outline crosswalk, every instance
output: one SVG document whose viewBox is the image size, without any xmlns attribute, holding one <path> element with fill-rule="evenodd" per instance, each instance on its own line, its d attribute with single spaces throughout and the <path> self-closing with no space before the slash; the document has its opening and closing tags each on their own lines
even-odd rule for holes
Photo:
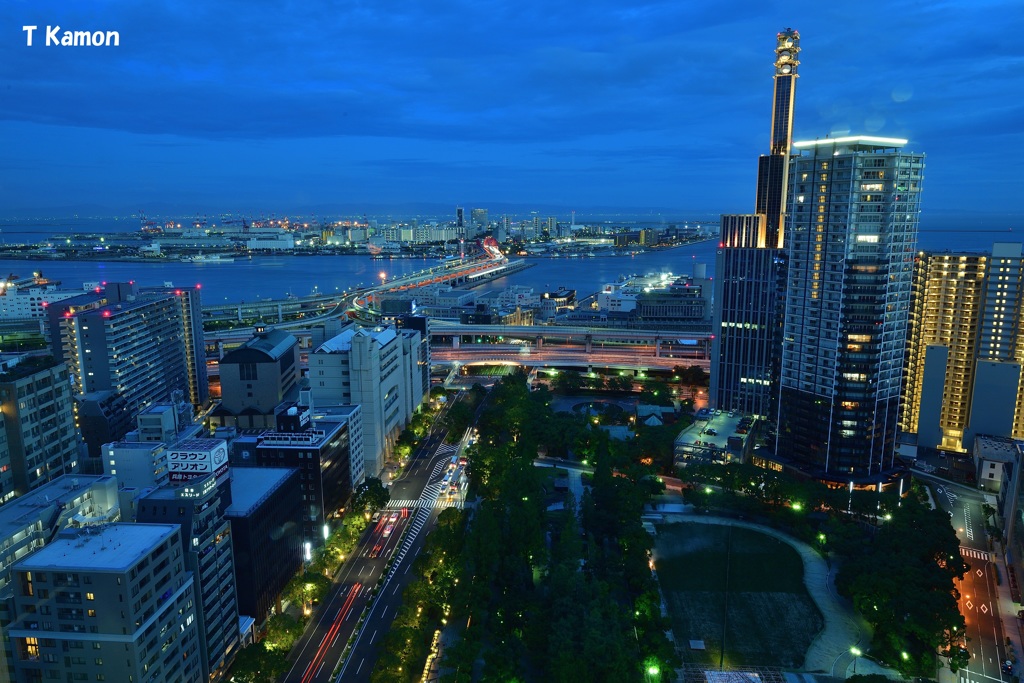
<svg viewBox="0 0 1024 683">
<path fill-rule="evenodd" d="M 979 559 L 986 561 L 992 561 L 991 554 L 987 551 L 972 548 L 960 547 L 960 552 L 962 556 L 970 558 Z"/>
<path fill-rule="evenodd" d="M 459 445 L 453 445 L 450 443 L 441 443 L 437 448 L 436 455 L 441 456 L 450 456 L 455 453 L 459 451 Z"/>
<path fill-rule="evenodd" d="M 461 500 L 447 499 L 429 498 L 425 497 L 418 499 L 405 499 L 393 500 L 389 502 L 386 508 L 390 510 L 405 508 L 427 508 L 444 509 L 452 507 L 461 509 L 464 506 Z"/>
</svg>

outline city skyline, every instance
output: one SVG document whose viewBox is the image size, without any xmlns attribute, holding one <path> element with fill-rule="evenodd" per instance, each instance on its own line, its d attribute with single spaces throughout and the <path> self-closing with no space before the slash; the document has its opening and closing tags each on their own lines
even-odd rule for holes
<svg viewBox="0 0 1024 683">
<path fill-rule="evenodd" d="M 385 9 L 304 7 L 285 17 L 231 2 L 184 14 L 175 3 L 81 8 L 44 2 L 7 5 L 0 11 L 6 96 L 0 107 L 0 129 L 9 143 L 0 182 L 0 203 L 12 213 L 28 214 L 63 207 L 107 207 L 117 212 L 170 204 L 182 211 L 297 211 L 326 204 L 351 208 L 420 202 L 469 206 L 508 203 L 726 213 L 747 210 L 755 173 L 748 161 L 770 139 L 763 91 L 772 75 L 764 37 L 790 25 L 802 33 L 804 54 L 794 140 L 846 133 L 909 137 L 911 149 L 928 149 L 930 200 L 921 226 L 988 230 L 1006 227 L 1020 216 L 1010 197 L 1023 172 L 1011 169 L 991 178 L 981 171 L 1024 146 L 1017 93 L 1021 86 L 1014 37 L 1024 21 L 1006 2 L 921 7 L 909 2 L 887 6 L 884 27 L 871 29 L 851 19 L 849 8 L 796 3 L 780 13 L 746 1 L 717 6 L 591 4 L 582 14 L 530 3 L 438 7 L 424 4 Z M 72 30 L 117 30 L 120 46 L 80 48 L 45 46 L 46 25 Z M 970 101 L 949 97 L 950 86 L 970 86 Z M 27 46 L 23 25 L 39 25 L 33 46 Z"/>
</svg>

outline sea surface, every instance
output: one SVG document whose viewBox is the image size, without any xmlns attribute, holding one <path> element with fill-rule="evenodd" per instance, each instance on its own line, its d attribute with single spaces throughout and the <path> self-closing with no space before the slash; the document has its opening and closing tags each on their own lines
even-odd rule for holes
<svg viewBox="0 0 1024 683">
<path fill-rule="evenodd" d="M 38 270 L 48 279 L 61 281 L 63 289 L 79 289 L 82 284 L 121 281 L 135 281 L 144 286 L 171 284 L 178 287 L 202 284 L 204 303 L 252 301 L 339 291 L 380 282 L 385 275 L 388 279 L 437 266 L 437 258 L 393 259 L 375 259 L 369 256 L 257 256 L 228 263 L 208 263 L 44 260 L 0 260 L 0 279 L 9 275 L 27 276 Z M 626 275 L 671 272 L 680 275 L 692 274 L 694 263 L 707 263 L 707 275 L 713 275 L 716 241 L 707 241 L 672 249 L 646 252 L 632 256 L 576 258 L 526 258 L 534 267 L 478 287 L 479 292 L 501 289 L 514 284 L 530 286 L 537 290 L 576 289 L 580 296 L 591 294 L 606 284 Z"/>
<path fill-rule="evenodd" d="M 258 256 L 229 263 L 208 263 L 38 260 L 0 259 L 0 279 L 10 274 L 26 277 L 36 270 L 52 280 L 61 280 L 63 288 L 77 289 L 85 282 L 136 281 L 143 285 L 161 285 L 168 282 L 178 286 L 203 285 L 205 303 L 250 301 L 339 291 L 380 282 L 382 276 L 393 277 L 436 266 L 438 261 L 432 258 L 398 259 L 375 259 L 369 256 Z M 671 272 L 677 275 L 692 275 L 694 264 L 706 263 L 708 276 L 714 276 L 716 241 L 708 241 L 671 249 L 645 252 L 631 256 L 598 256 L 587 258 L 525 258 L 534 267 L 478 287 L 480 292 L 504 288 L 511 285 L 527 285 L 539 292 L 561 288 L 575 289 L 580 297 L 596 292 L 604 285 L 629 275 Z M 931 250 L 989 250 L 993 242 L 1024 241 L 1024 234 L 1007 230 L 992 231 L 921 231 L 917 248 Z M 31 226 L 30 231 L 43 231 L 52 232 L 52 227 Z"/>
</svg>

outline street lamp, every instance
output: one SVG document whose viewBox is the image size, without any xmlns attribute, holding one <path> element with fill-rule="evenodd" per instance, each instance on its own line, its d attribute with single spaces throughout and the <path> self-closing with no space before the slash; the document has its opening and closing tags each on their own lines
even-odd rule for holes
<svg viewBox="0 0 1024 683">
<path fill-rule="evenodd" d="M 856 666 L 857 660 L 863 653 L 855 646 L 850 648 L 850 653 L 854 656 L 853 665 L 853 674 L 856 675 Z"/>
</svg>

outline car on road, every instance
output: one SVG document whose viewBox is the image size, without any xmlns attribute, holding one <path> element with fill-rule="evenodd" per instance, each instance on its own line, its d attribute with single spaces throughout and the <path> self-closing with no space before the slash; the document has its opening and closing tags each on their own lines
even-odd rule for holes
<svg viewBox="0 0 1024 683">
<path fill-rule="evenodd" d="M 390 514 L 389 521 L 392 522 L 392 523 L 398 521 L 399 517 L 399 512 L 394 512 Z"/>
<path fill-rule="evenodd" d="M 712 436 L 717 436 L 717 430 L 713 428 L 709 428 L 705 430 L 705 434 Z"/>
<path fill-rule="evenodd" d="M 393 531 L 394 527 L 394 523 L 389 523 L 385 528 L 383 534 L 384 537 L 389 537 Z"/>
</svg>

